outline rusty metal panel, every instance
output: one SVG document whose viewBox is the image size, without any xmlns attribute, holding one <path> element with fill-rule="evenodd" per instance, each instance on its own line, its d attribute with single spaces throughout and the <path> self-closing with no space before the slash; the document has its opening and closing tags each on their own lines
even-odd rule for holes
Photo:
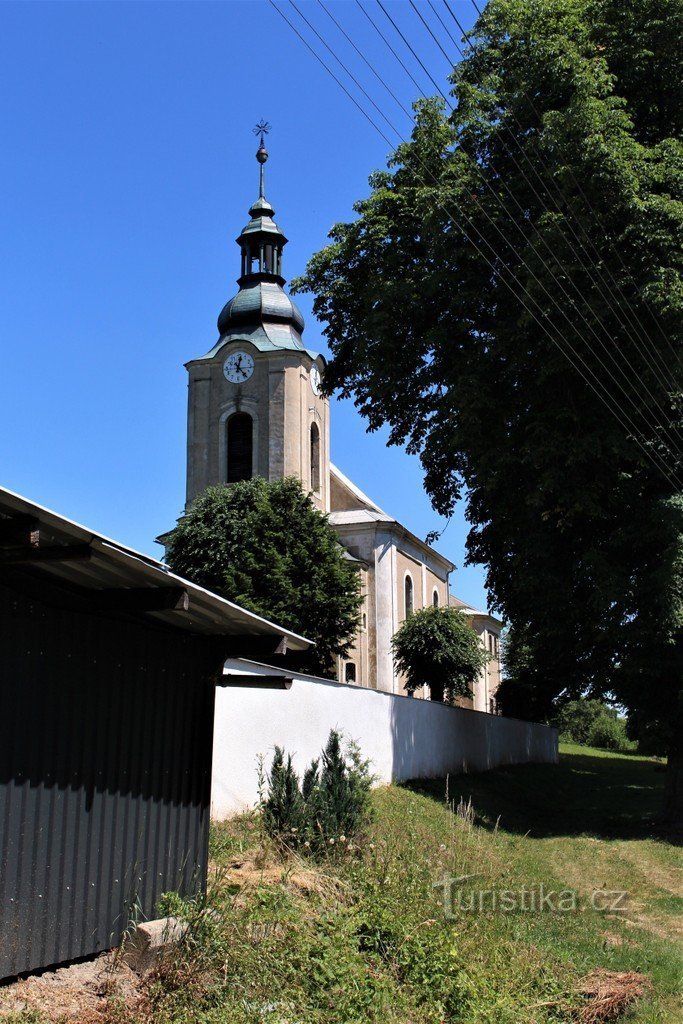
<svg viewBox="0 0 683 1024">
<path fill-rule="evenodd" d="M 221 661 L 216 640 L 168 630 L 138 618 L 97 615 L 42 600 L 4 583 L 0 583 L 0 978 L 89 955 L 118 943 L 134 914 L 151 919 L 161 892 L 178 889 L 187 896 L 201 889 L 206 879 L 214 693 L 212 676 Z"/>
</svg>

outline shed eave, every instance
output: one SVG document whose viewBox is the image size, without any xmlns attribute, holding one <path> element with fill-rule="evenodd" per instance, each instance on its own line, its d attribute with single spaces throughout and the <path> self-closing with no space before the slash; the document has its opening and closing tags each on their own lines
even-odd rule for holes
<svg viewBox="0 0 683 1024">
<path fill-rule="evenodd" d="M 187 591 L 189 600 L 187 610 L 173 609 L 143 613 L 147 617 L 183 631 L 218 636 L 269 636 L 285 638 L 288 650 L 303 651 L 311 647 L 313 642 L 173 573 L 164 565 L 151 557 L 120 544 L 7 489 L 0 487 L 0 516 L 27 515 L 37 520 L 53 546 L 88 545 L 93 555 L 85 562 L 55 561 L 37 563 L 32 569 L 34 576 L 86 590 L 96 591 L 111 588 L 148 588 L 176 586 Z"/>
</svg>

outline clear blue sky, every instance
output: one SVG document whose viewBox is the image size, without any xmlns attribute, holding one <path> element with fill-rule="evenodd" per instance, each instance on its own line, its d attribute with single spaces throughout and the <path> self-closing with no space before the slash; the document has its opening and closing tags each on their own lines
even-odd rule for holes
<svg viewBox="0 0 683 1024">
<path fill-rule="evenodd" d="M 153 537 L 172 526 L 184 503 L 186 387 L 185 362 L 206 352 L 216 340 L 216 315 L 235 290 L 239 254 L 234 242 L 258 189 L 253 126 L 261 117 L 272 122 L 266 192 L 290 241 L 285 251 L 285 275 L 291 279 L 323 244 L 333 222 L 349 218 L 353 201 L 366 194 L 368 173 L 384 165 L 389 148 L 267 2 L 194 3 L 3 3 L 0 8 L 0 337 L 4 362 L 0 380 L 0 483 L 114 538 L 160 557 Z M 385 435 L 370 435 L 350 402 L 332 402 L 332 457 L 342 470 L 419 536 L 443 525 L 424 494 L 419 463 L 400 450 L 385 448 Z M 417 91 L 354 2 L 330 2 L 330 10 L 407 107 Z M 340 54 L 400 131 L 407 135 L 410 123 L 315 2 L 296 4 Z M 460 511 L 437 546 L 459 566 L 451 581 L 460 597 L 484 606 L 483 571 L 463 568 L 466 525 Z M 435 79 L 445 88 L 446 62 L 407 3 L 388 1 L 388 10 L 414 44 Z M 308 296 L 301 297 L 307 347 L 327 352 Z M 367 7 L 397 50 L 404 46 L 374 2 Z M 468 29 L 476 16 L 469 0 L 456 0 L 451 5 Z M 401 49 L 426 94 L 436 91 L 418 64 Z M 439 11 L 457 40 L 461 37 L 440 0 Z M 306 27 L 301 29 L 332 65 L 332 59 Z M 302 25 L 290 5 L 281 3 L 291 19 Z M 419 8 L 438 27 L 428 5 Z"/>
</svg>

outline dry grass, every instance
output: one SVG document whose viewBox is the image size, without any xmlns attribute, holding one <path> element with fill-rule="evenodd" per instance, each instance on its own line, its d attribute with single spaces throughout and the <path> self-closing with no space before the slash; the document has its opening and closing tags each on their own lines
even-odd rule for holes
<svg viewBox="0 0 683 1024">
<path fill-rule="evenodd" d="M 120 1001 L 132 1006 L 140 998 L 141 979 L 120 960 L 116 953 L 104 953 L 94 959 L 51 970 L 18 981 L 0 989 L 0 1020 L 22 1014 L 29 1019 L 31 1015 L 59 1024 L 103 1024 L 109 1020 L 111 1004 Z"/>
<path fill-rule="evenodd" d="M 581 995 L 588 998 L 588 1004 L 580 1009 L 579 1018 L 581 1024 L 600 1024 L 618 1019 L 637 1000 L 643 997 L 651 986 L 651 982 L 645 975 L 635 972 L 616 972 L 599 969 L 592 972 L 584 981 L 578 990 Z"/>
</svg>

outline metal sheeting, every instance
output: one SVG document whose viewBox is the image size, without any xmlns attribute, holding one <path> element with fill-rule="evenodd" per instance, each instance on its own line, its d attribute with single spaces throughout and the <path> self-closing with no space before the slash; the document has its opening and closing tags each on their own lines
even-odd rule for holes
<svg viewBox="0 0 683 1024">
<path fill-rule="evenodd" d="M 119 943 L 132 912 L 153 918 L 160 893 L 174 888 L 190 895 L 204 884 L 207 860 L 214 689 L 211 678 L 221 662 L 220 640 L 164 629 L 145 622 L 85 613 L 50 604 L 0 583 L 0 978 L 85 956 Z"/>
<path fill-rule="evenodd" d="M 87 591 L 111 587 L 156 587 L 179 586 L 187 590 L 189 599 L 188 610 L 167 610 L 152 614 L 155 620 L 181 630 L 212 635 L 285 636 L 289 650 L 306 650 L 312 645 L 310 641 L 171 573 L 166 566 L 151 558 L 123 546 L 1 487 L 0 490 L 0 518 L 29 515 L 39 523 L 41 540 L 58 547 L 85 544 L 89 546 L 91 557 L 85 560 L 68 558 L 32 563 L 30 573 L 48 584 L 67 584 Z"/>
</svg>

